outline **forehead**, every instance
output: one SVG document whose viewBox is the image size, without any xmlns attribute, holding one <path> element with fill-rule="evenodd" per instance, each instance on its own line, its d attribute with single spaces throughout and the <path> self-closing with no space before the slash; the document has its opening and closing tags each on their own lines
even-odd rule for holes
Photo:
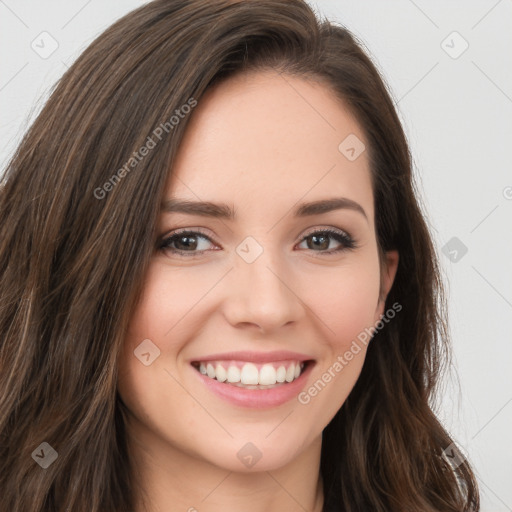
<svg viewBox="0 0 512 512">
<path fill-rule="evenodd" d="M 238 211 L 267 210 L 273 206 L 289 208 L 299 200 L 310 201 L 336 196 L 344 196 L 363 204 L 370 218 L 373 218 L 373 197 L 367 152 L 363 151 L 355 160 L 349 159 L 339 148 L 348 137 L 355 137 L 366 145 L 363 132 L 356 120 L 345 106 L 326 85 L 301 78 L 272 71 L 259 71 L 235 76 L 208 90 L 195 108 L 178 152 L 170 178 L 166 197 L 225 202 L 236 205 Z"/>
</svg>

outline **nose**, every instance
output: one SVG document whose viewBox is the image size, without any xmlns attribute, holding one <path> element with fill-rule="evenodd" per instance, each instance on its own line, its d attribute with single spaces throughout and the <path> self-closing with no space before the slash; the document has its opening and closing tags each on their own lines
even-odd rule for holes
<svg viewBox="0 0 512 512">
<path fill-rule="evenodd" d="M 279 261 L 266 250 L 252 263 L 247 262 L 242 258 L 236 255 L 234 268 L 230 273 L 229 281 L 226 285 L 227 292 L 224 304 L 224 313 L 231 326 L 258 329 L 262 332 L 267 333 L 296 322 L 300 319 L 304 311 L 304 304 L 297 291 L 297 280 L 291 274 L 290 270 L 282 260 Z"/>
</svg>

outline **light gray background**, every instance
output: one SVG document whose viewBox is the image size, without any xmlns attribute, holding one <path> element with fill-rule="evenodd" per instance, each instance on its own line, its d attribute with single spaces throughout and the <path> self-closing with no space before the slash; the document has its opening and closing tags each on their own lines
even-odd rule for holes
<svg viewBox="0 0 512 512">
<path fill-rule="evenodd" d="M 512 0 L 461 1 L 391 0 L 386 1 L 308 0 L 315 10 L 346 26 L 362 41 L 389 84 L 411 145 L 416 175 L 449 290 L 450 318 L 458 378 L 446 379 L 439 412 L 445 425 L 458 441 L 460 449 L 474 464 L 481 487 L 483 512 L 512 511 L 512 334 L 512 151 Z M 146 2 L 134 0 L 78 0 L 56 1 L 0 0 L 0 113 L 0 166 L 2 170 L 24 132 L 41 108 L 50 88 L 86 46 L 116 19 Z M 44 60 L 31 47 L 32 41 L 42 52 L 51 49 L 52 40 L 39 35 L 45 30 L 58 42 L 58 48 Z M 467 247 L 467 254 L 460 250 L 461 244 Z M 459 55 L 467 42 L 469 48 Z"/>
</svg>

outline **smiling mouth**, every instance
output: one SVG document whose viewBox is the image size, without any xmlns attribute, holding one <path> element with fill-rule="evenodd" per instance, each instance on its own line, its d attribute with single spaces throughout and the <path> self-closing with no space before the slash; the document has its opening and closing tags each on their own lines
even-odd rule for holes
<svg viewBox="0 0 512 512">
<path fill-rule="evenodd" d="M 289 360 L 262 364 L 240 361 L 195 361 L 191 363 L 194 368 L 204 376 L 222 383 L 247 389 L 269 389 L 280 386 L 285 386 L 300 377 L 311 361 L 303 361 Z"/>
</svg>

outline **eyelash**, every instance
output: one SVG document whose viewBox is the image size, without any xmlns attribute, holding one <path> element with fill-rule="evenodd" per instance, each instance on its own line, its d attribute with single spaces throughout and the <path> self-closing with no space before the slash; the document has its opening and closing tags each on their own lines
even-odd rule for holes
<svg viewBox="0 0 512 512">
<path fill-rule="evenodd" d="M 170 245 L 180 237 L 187 236 L 193 236 L 196 238 L 203 238 L 214 243 L 209 236 L 199 230 L 194 230 L 182 229 L 162 239 L 158 245 L 158 249 L 163 252 L 169 251 L 176 255 L 191 258 L 199 256 L 207 250 L 197 251 L 186 251 L 170 247 Z M 301 243 L 309 237 L 315 235 L 328 235 L 343 245 L 339 249 L 320 251 L 309 250 L 313 252 L 318 252 L 323 255 L 332 255 L 340 252 L 357 248 L 355 241 L 350 235 L 340 230 L 335 230 L 331 228 L 327 228 L 309 232 L 298 242 Z M 195 235 L 201 235 L 198 237 Z"/>
</svg>

